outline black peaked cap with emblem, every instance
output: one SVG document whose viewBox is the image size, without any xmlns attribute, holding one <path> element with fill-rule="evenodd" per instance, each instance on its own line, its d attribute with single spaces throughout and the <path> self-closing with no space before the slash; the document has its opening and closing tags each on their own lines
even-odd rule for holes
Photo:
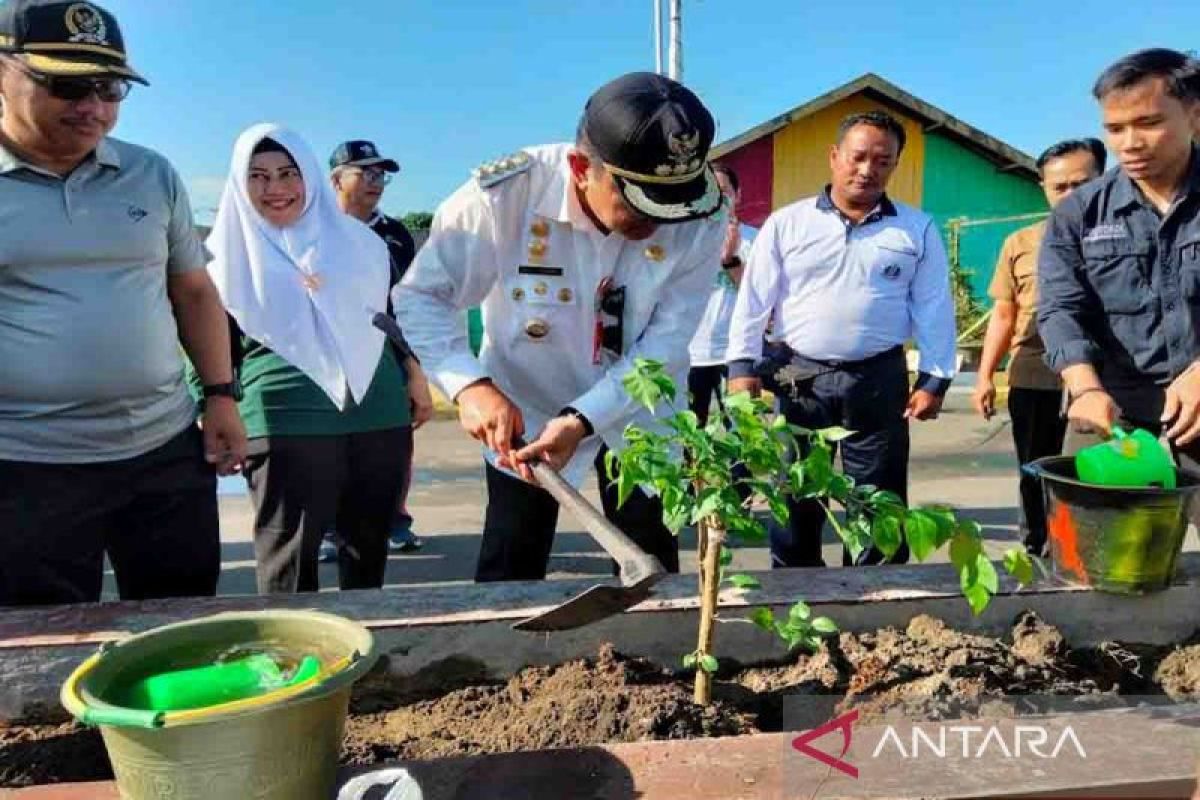
<svg viewBox="0 0 1200 800">
<path fill-rule="evenodd" d="M 4 0 L 0 5 L 0 53 L 20 55 L 30 69 L 46 75 L 72 77 L 117 76 L 148 84 L 129 64 L 121 30 L 114 15 L 94 3 L 65 0 Z"/>
<path fill-rule="evenodd" d="M 580 128 L 613 177 L 627 202 L 637 211 L 661 223 L 678 223 L 709 216 L 721 208 L 722 196 L 707 158 L 715 135 L 715 123 L 709 111 L 693 92 L 679 83 L 656 73 L 636 72 L 619 77 L 597 90 L 587 102 Z"/>
<path fill-rule="evenodd" d="M 378 149 L 373 142 L 366 140 L 349 140 L 337 146 L 330 157 L 330 168 L 335 169 L 341 166 L 355 166 L 364 167 L 377 165 L 388 172 L 394 173 L 400 170 L 398 163 L 392 159 L 381 156 Z"/>
</svg>

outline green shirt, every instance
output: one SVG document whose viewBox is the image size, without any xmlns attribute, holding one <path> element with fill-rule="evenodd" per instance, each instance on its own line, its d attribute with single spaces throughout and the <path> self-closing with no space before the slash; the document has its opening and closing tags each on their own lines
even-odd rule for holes
<svg viewBox="0 0 1200 800">
<path fill-rule="evenodd" d="M 369 388 L 360 405 L 349 399 L 345 408 L 340 412 L 325 393 L 300 370 L 261 343 L 243 336 L 244 355 L 241 372 L 244 396 L 239 409 L 249 437 L 301 435 L 334 435 L 365 432 L 411 425 L 409 398 L 406 373 L 396 359 L 394 349 L 386 344 Z"/>
<path fill-rule="evenodd" d="M 386 343 L 371 383 L 361 405 L 349 399 L 344 410 L 339 411 L 324 392 L 298 368 L 261 343 L 242 334 L 241 340 L 243 354 L 240 375 L 244 393 L 239 410 L 249 438 L 297 435 L 338 435 L 373 431 L 411 425 L 411 414 L 406 372 L 397 359 L 394 349 Z M 199 395 L 200 384 L 196 372 L 189 362 L 188 376 L 194 397 Z"/>
</svg>

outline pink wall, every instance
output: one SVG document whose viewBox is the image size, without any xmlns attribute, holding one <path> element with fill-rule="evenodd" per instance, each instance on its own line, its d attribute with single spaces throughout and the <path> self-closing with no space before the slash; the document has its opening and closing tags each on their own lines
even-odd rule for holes
<svg viewBox="0 0 1200 800">
<path fill-rule="evenodd" d="M 723 156 L 717 161 L 729 166 L 737 173 L 741 189 L 741 200 L 737 210 L 740 221 L 755 227 L 760 227 L 772 210 L 773 164 L 774 157 L 773 136 L 768 135 Z"/>
</svg>

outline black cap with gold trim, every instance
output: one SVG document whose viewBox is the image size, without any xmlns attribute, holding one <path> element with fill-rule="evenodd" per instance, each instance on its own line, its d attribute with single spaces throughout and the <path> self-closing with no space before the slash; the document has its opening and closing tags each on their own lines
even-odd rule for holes
<svg viewBox="0 0 1200 800">
<path fill-rule="evenodd" d="M 622 76 L 598 89 L 588 101 L 579 127 L 614 178 L 626 201 L 637 211 L 661 223 L 683 222 L 712 215 L 721 207 L 722 196 L 707 158 L 715 133 L 715 121 L 698 97 L 682 84 L 653 72 L 636 72 Z"/>
<path fill-rule="evenodd" d="M 93 76 L 110 75 L 122 77 L 144 84 L 149 83 L 128 65 L 122 34 L 116 19 L 110 12 L 89 2 L 73 2 L 69 0 L 6 0 L 0 3 L 0 53 L 19 54 L 30 69 L 43 74 L 58 76 Z"/>
</svg>

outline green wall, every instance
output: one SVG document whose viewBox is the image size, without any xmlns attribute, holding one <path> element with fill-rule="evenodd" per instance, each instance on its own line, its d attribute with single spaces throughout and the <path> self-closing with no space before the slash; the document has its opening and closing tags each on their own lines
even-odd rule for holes
<svg viewBox="0 0 1200 800">
<path fill-rule="evenodd" d="M 1040 186 L 1031 178 L 999 171 L 995 164 L 946 137 L 935 132 L 926 134 L 922 209 L 936 219 L 945 239 L 947 222 L 952 218 L 965 217 L 980 219 L 1046 211 L 1047 207 Z M 983 225 L 964 229 L 961 241 L 961 263 L 970 272 L 972 287 L 977 298 L 986 301 L 987 290 L 1003 241 L 1012 232 L 1033 222 L 1026 221 Z"/>
</svg>

